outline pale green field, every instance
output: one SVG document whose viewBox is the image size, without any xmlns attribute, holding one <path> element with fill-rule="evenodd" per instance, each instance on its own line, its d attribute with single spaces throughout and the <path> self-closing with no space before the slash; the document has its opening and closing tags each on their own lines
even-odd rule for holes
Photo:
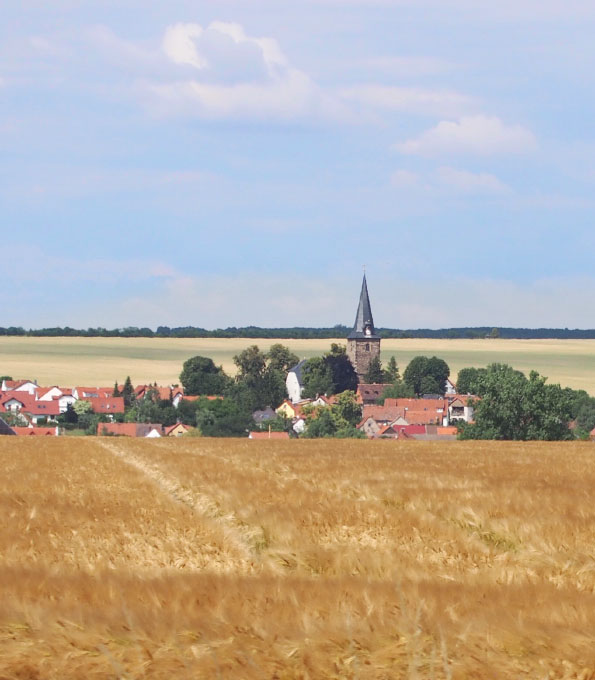
<svg viewBox="0 0 595 680">
<path fill-rule="evenodd" d="M 302 359 L 321 354 L 330 347 L 330 340 L 178 339 L 120 338 L 34 338 L 0 337 L 0 375 L 34 379 L 44 385 L 111 385 L 129 375 L 134 383 L 156 382 L 163 385 L 177 382 L 183 361 L 198 354 L 210 357 L 230 373 L 234 373 L 233 356 L 251 344 L 257 344 L 264 350 L 277 341 L 287 345 Z M 394 353 L 401 371 L 415 355 L 436 355 L 448 362 L 453 377 L 465 366 L 484 366 L 493 362 L 504 362 L 526 372 L 535 369 L 551 381 L 576 388 L 583 388 L 595 395 L 595 340 L 454 340 L 396 339 L 382 341 L 382 357 L 385 362 Z"/>
</svg>

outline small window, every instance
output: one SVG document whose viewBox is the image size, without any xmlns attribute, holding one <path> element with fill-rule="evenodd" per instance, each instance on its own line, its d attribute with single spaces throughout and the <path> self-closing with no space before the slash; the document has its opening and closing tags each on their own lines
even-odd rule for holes
<svg viewBox="0 0 595 680">
<path fill-rule="evenodd" d="M 369 352 L 370 350 L 370 344 L 368 343 L 366 343 L 365 347 L 365 351 Z"/>
</svg>

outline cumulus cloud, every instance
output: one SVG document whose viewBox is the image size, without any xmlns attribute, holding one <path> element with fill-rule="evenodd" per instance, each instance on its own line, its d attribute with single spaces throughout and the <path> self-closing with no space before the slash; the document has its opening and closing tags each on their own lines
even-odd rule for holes
<svg viewBox="0 0 595 680">
<path fill-rule="evenodd" d="M 376 84 L 364 84 L 340 90 L 338 94 L 342 99 L 367 107 L 389 111 L 428 115 L 457 116 L 478 106 L 473 98 L 455 91 L 446 89 L 431 89 L 410 87 L 388 86 Z"/>
<path fill-rule="evenodd" d="M 463 154 L 489 155 L 503 153 L 521 153 L 534 150 L 537 145 L 534 134 L 529 130 L 519 125 L 507 125 L 498 118 L 482 115 L 461 117 L 458 121 L 442 121 L 416 138 L 395 145 L 395 149 L 405 154 L 429 156 L 448 153 Z"/>
<path fill-rule="evenodd" d="M 180 23 L 167 28 L 163 39 L 162 48 L 167 57 L 173 62 L 177 64 L 187 64 L 199 69 L 205 68 L 208 64 L 205 58 L 200 55 L 197 48 L 195 40 L 203 34 L 203 28 L 197 24 L 182 24 Z"/>
<path fill-rule="evenodd" d="M 180 113 L 212 119 L 252 118 L 279 119 L 287 120 L 312 115 L 323 117 L 335 117 L 346 113 L 339 101 L 324 93 L 306 74 L 289 63 L 276 40 L 268 37 L 249 36 L 240 24 L 214 21 L 205 28 L 198 24 L 175 24 L 166 29 L 162 43 L 163 53 L 170 63 L 192 70 L 179 73 L 180 77 L 164 82 L 145 80 L 141 86 L 142 93 L 149 97 L 154 108 L 159 114 Z"/>
</svg>

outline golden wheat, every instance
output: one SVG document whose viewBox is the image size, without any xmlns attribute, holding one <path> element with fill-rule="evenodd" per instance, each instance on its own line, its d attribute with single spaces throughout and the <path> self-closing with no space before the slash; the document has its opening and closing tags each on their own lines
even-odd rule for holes
<svg viewBox="0 0 595 680">
<path fill-rule="evenodd" d="M 1 438 L 0 452 L 4 473 L 0 487 L 0 602 L 0 678 L 7 678 L 363 678 L 595 678 L 595 507 L 591 499 L 595 481 L 595 447 L 589 444 L 435 443 L 408 442 L 207 440 L 199 438 L 149 441 L 110 438 L 25 440 Z"/>
</svg>

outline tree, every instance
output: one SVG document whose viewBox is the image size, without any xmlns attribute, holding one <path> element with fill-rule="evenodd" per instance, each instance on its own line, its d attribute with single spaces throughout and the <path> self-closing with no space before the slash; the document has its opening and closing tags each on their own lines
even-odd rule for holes
<svg viewBox="0 0 595 680">
<path fill-rule="evenodd" d="M 199 395 L 222 395 L 224 392 L 230 380 L 223 370 L 222 366 L 215 366 L 213 360 L 207 357 L 199 356 L 195 356 L 185 361 L 179 378 L 184 390 L 185 394 L 192 396 Z"/>
<path fill-rule="evenodd" d="M 400 376 L 398 366 L 395 358 L 393 354 L 389 360 L 386 368 L 384 372 L 384 383 L 395 383 L 400 380 Z"/>
<path fill-rule="evenodd" d="M 208 437 L 246 437 L 253 424 L 251 412 L 229 399 L 212 400 L 200 399 L 197 408 L 197 425 L 202 435 Z"/>
<path fill-rule="evenodd" d="M 444 392 L 441 387 L 436 378 L 430 375 L 426 375 L 421 379 L 420 388 L 420 395 L 437 394 L 443 394 Z"/>
<path fill-rule="evenodd" d="M 266 408 L 267 406 L 276 407 L 282 402 L 286 395 L 285 380 L 285 371 L 278 367 L 295 358 L 288 352 L 284 352 L 285 348 L 281 345 L 277 345 L 271 361 L 270 355 L 265 355 L 255 344 L 233 357 L 234 362 L 238 368 L 235 390 L 227 391 L 229 395 L 233 394 L 247 407 L 251 410 Z"/>
<path fill-rule="evenodd" d="M 113 397 L 118 397 L 122 396 L 122 393 L 120 391 L 118 386 L 118 382 L 116 380 L 112 394 Z"/>
<path fill-rule="evenodd" d="M 336 400 L 331 409 L 337 428 L 341 429 L 349 426 L 354 427 L 360 422 L 362 414 L 362 406 L 358 403 L 356 393 L 352 391 L 345 391 L 337 395 Z"/>
<path fill-rule="evenodd" d="M 73 408 L 77 416 L 79 417 L 84 414 L 91 413 L 92 411 L 92 405 L 90 401 L 80 399 L 74 402 Z"/>
<path fill-rule="evenodd" d="M 333 393 L 336 394 L 347 390 L 356 391 L 358 383 L 357 375 L 350 360 L 347 355 L 345 346 L 340 345 L 332 342 L 330 351 L 323 357 L 330 369 L 333 383 Z"/>
<path fill-rule="evenodd" d="M 266 355 L 261 351 L 257 345 L 252 345 L 233 357 L 233 361 L 238 369 L 237 377 L 238 381 L 257 379 L 263 374 L 266 367 Z"/>
<path fill-rule="evenodd" d="M 405 370 L 403 375 L 403 379 L 406 384 L 413 389 L 416 395 L 420 395 L 425 393 L 423 387 L 434 387 L 433 393 L 445 394 L 446 381 L 450 374 L 450 370 L 445 361 L 434 356 L 430 358 L 423 356 L 418 356 L 413 358 Z M 422 384 L 423 379 L 427 377 L 433 378 L 435 382 L 430 383 L 427 381 Z"/>
<path fill-rule="evenodd" d="M 124 400 L 125 407 L 130 407 L 133 402 L 135 398 L 134 388 L 131 381 L 130 376 L 127 376 L 121 394 Z"/>
<path fill-rule="evenodd" d="M 568 426 L 572 416 L 572 401 L 567 390 L 563 390 L 559 385 L 546 385 L 546 379 L 533 370 L 527 380 L 525 375 L 507 365 L 501 364 L 491 364 L 481 376 L 479 388 L 482 397 L 474 406 L 474 424 L 462 424 L 459 437 L 463 439 L 538 440 L 570 440 L 573 436 Z"/>
<path fill-rule="evenodd" d="M 480 369 L 472 367 L 468 367 L 460 370 L 457 377 L 457 393 L 462 394 L 478 394 L 479 388 L 479 383 L 478 381 L 485 369 Z"/>
<path fill-rule="evenodd" d="M 303 436 L 307 438 L 333 437 L 338 438 L 364 438 L 365 434 L 356 429 L 356 425 L 360 421 L 362 409 L 354 391 L 345 391 L 337 395 L 335 403 L 330 406 L 318 406 L 305 409 L 307 425 Z"/>
<path fill-rule="evenodd" d="M 287 374 L 291 368 L 295 366 L 299 362 L 299 358 L 285 346 L 279 343 L 276 343 L 271 346 L 266 356 L 269 367 Z"/>
<path fill-rule="evenodd" d="M 368 384 L 375 384 L 382 383 L 385 378 L 385 374 L 382 368 L 380 357 L 376 356 L 371 359 L 369 364 L 368 369 L 364 377 L 364 382 Z"/>
<path fill-rule="evenodd" d="M 329 366 L 322 357 L 313 357 L 306 362 L 302 370 L 304 387 L 303 394 L 304 398 L 314 398 L 319 395 L 324 394 L 332 394 L 334 391 L 334 384 L 331 370 Z"/>
<path fill-rule="evenodd" d="M 391 385 L 385 388 L 381 397 L 377 401 L 377 403 L 383 405 L 386 398 L 411 398 L 415 397 L 415 393 L 411 387 L 401 380 L 397 380 Z"/>
</svg>

